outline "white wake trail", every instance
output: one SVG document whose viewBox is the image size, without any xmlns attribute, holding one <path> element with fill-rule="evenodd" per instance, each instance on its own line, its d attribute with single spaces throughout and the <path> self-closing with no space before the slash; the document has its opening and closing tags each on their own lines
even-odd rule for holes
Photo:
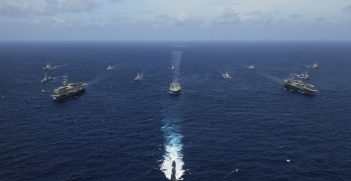
<svg viewBox="0 0 351 181">
<path fill-rule="evenodd" d="M 178 82 L 179 81 L 180 71 L 180 66 L 182 58 L 183 51 L 182 53 L 182 51 L 172 51 L 172 56 L 171 63 L 173 67 L 174 65 L 174 73 L 173 80 L 174 82 Z"/>
<path fill-rule="evenodd" d="M 183 175 L 185 174 L 183 156 L 182 150 L 183 146 L 182 141 L 183 136 L 181 133 L 178 123 L 182 121 L 182 117 L 180 113 L 180 108 L 182 103 L 178 96 L 177 99 L 172 99 L 163 111 L 163 115 L 164 119 L 162 121 L 164 126 L 161 129 L 164 135 L 165 139 L 164 148 L 165 152 L 163 156 L 163 160 L 161 166 L 160 164 L 160 169 L 164 174 L 167 179 L 172 181 L 183 180 Z M 173 74 L 173 82 L 178 82 L 180 75 L 180 67 L 182 56 L 182 51 L 172 51 L 172 56 L 171 63 L 174 67 Z"/>
<path fill-rule="evenodd" d="M 119 69 L 120 68 L 119 65 L 113 65 L 114 69 L 113 67 L 113 70 L 111 71 L 104 70 L 100 72 L 91 80 L 86 84 L 89 86 L 91 86 L 100 82 L 106 79 L 112 75 L 112 72 L 113 71 L 115 71 Z"/>
<path fill-rule="evenodd" d="M 160 168 L 164 173 L 167 179 L 171 180 L 173 179 L 178 180 L 182 180 L 182 176 L 184 175 L 185 171 L 183 168 L 184 164 L 183 160 L 182 147 L 183 149 L 182 139 L 183 137 L 177 128 L 176 130 L 175 127 L 177 126 L 172 123 L 172 120 L 164 119 L 165 124 L 166 124 L 162 129 L 166 138 L 165 149 L 164 159 L 160 167 L 162 168 Z M 173 161 L 175 164 L 175 175 L 171 175 L 173 174 Z"/>
</svg>

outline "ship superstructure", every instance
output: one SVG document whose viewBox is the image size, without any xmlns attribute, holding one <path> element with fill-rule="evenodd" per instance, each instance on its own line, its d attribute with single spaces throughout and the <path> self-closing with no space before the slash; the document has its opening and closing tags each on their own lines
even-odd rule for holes
<svg viewBox="0 0 351 181">
<path fill-rule="evenodd" d="M 319 66 L 316 61 L 315 63 L 311 65 L 311 68 L 314 69 L 318 69 L 319 67 Z"/>
<path fill-rule="evenodd" d="M 307 71 L 304 71 L 306 72 L 299 75 L 297 76 L 301 79 L 307 80 L 311 78 L 310 77 Z"/>
<path fill-rule="evenodd" d="M 113 66 L 109 65 L 106 69 L 108 71 L 109 71 L 113 70 Z"/>
<path fill-rule="evenodd" d="M 135 81 L 139 81 L 142 80 L 143 76 L 142 74 L 138 73 L 137 73 L 136 77 L 134 79 Z"/>
<path fill-rule="evenodd" d="M 172 95 L 180 95 L 182 91 L 182 89 L 181 85 L 177 82 L 174 82 L 170 83 L 169 89 L 169 93 Z"/>
<path fill-rule="evenodd" d="M 249 65 L 247 68 L 251 70 L 254 70 L 255 69 L 255 65 L 251 64 L 253 65 Z"/>
<path fill-rule="evenodd" d="M 222 73 L 222 77 L 227 80 L 231 79 L 231 77 L 229 73 L 227 72 L 223 74 Z"/>
</svg>

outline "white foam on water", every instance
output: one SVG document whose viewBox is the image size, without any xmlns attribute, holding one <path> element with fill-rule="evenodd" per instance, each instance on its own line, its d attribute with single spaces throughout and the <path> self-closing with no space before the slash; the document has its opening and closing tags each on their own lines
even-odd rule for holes
<svg viewBox="0 0 351 181">
<path fill-rule="evenodd" d="M 57 69 L 61 67 L 63 67 L 71 64 L 64 64 L 62 65 L 58 65 L 51 68 L 52 69 Z"/>
<path fill-rule="evenodd" d="M 183 145 L 181 141 L 181 140 L 183 136 L 175 130 L 171 123 L 167 125 L 163 127 L 162 128 L 162 132 L 163 131 L 166 137 L 165 149 L 165 153 L 163 157 L 164 158 L 162 163 L 160 166 L 161 172 L 162 170 L 167 179 L 171 180 L 173 167 L 172 164 L 174 160 L 175 164 L 175 176 L 176 180 L 182 180 L 182 176 L 184 175 L 185 171 L 183 168 L 184 164 L 183 159 L 182 149 Z"/>
<path fill-rule="evenodd" d="M 109 72 L 100 72 L 97 76 L 87 83 L 88 86 L 91 86 L 98 83 L 103 80 L 107 78 L 110 74 L 107 73 Z"/>
</svg>

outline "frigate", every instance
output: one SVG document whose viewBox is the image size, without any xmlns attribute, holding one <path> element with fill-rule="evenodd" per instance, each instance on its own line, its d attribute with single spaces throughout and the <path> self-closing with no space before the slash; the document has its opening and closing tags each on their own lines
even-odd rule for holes
<svg viewBox="0 0 351 181">
<path fill-rule="evenodd" d="M 310 77 L 307 71 L 304 71 L 306 72 L 299 75 L 297 76 L 301 79 L 308 80 Z"/>
<path fill-rule="evenodd" d="M 253 65 L 249 65 L 247 68 L 251 70 L 254 70 L 255 69 L 255 65 L 251 64 Z"/>
<path fill-rule="evenodd" d="M 318 69 L 319 67 L 319 66 L 316 61 L 315 63 L 311 65 L 311 68 L 314 69 Z"/>
<path fill-rule="evenodd" d="M 171 83 L 170 84 L 169 89 L 169 93 L 172 95 L 180 95 L 182 91 L 182 88 L 178 82 L 173 82 Z"/>
<path fill-rule="evenodd" d="M 49 70 L 53 69 L 53 66 L 49 63 L 47 63 L 45 67 L 42 68 L 45 70 Z"/>
<path fill-rule="evenodd" d="M 113 70 L 113 66 L 109 65 L 106 69 L 108 71 L 109 71 Z"/>
<path fill-rule="evenodd" d="M 48 83 L 53 80 L 55 79 L 53 77 L 48 75 L 48 73 L 45 73 L 45 75 L 43 79 L 42 78 L 41 83 Z"/>
<path fill-rule="evenodd" d="M 176 162 L 174 161 L 172 161 L 172 170 L 171 179 L 169 180 L 173 181 L 177 181 L 176 174 Z"/>
<path fill-rule="evenodd" d="M 136 81 L 138 81 L 142 80 L 143 76 L 141 75 L 143 74 L 137 73 L 136 77 L 133 79 Z"/>
<path fill-rule="evenodd" d="M 222 74 L 222 77 L 227 80 L 231 79 L 231 77 L 227 71 L 226 73 Z"/>
</svg>

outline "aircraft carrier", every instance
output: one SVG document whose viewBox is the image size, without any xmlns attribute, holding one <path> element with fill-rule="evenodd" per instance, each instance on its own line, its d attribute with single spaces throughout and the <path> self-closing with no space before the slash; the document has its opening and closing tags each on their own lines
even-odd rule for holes
<svg viewBox="0 0 351 181">
<path fill-rule="evenodd" d="M 68 78 L 69 77 L 65 76 L 64 77 L 63 85 L 55 89 L 54 90 L 51 96 L 54 100 L 55 101 L 59 101 L 78 96 L 84 93 L 86 88 L 86 83 L 78 82 L 80 83 L 68 83 Z"/>
<path fill-rule="evenodd" d="M 289 77 L 283 81 L 283 86 L 287 89 L 291 91 L 294 91 L 303 94 L 307 95 L 311 95 L 311 96 L 315 95 L 318 91 L 313 84 L 308 84 L 300 80 L 297 80 L 291 77 Z"/>
</svg>

